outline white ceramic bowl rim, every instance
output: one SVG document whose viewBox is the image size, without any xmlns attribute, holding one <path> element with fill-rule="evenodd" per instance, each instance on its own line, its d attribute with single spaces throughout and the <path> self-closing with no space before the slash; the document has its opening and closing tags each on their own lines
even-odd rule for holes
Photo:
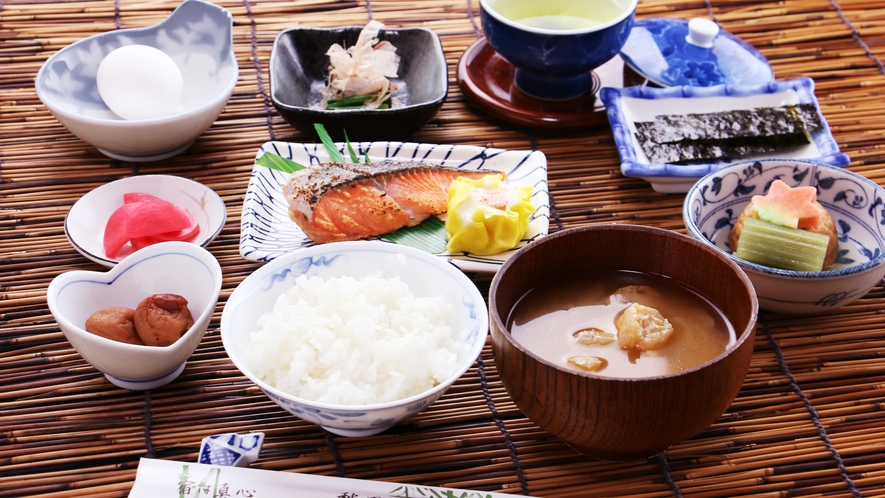
<svg viewBox="0 0 885 498">
<path fill-rule="evenodd" d="M 477 338 L 476 342 L 452 376 L 430 389 L 409 397 L 382 403 L 358 405 L 330 404 L 301 398 L 271 386 L 255 376 L 243 362 L 239 361 L 237 357 L 229 355 L 232 361 L 241 372 L 263 390 L 278 398 L 291 400 L 302 405 L 321 410 L 343 412 L 366 411 L 383 409 L 406 405 L 422 400 L 449 387 L 471 367 L 483 348 L 486 341 Z M 479 332 L 485 338 L 488 334 L 488 313 L 486 302 L 473 282 L 455 266 L 421 250 L 402 245 L 393 245 L 375 241 L 352 241 L 331 243 L 337 245 L 359 248 L 364 247 L 369 248 L 382 247 L 390 251 L 401 252 L 418 259 L 432 266 L 449 271 L 453 269 L 458 273 L 452 273 L 453 277 L 465 284 L 465 288 L 474 296 L 474 300 L 481 305 L 478 315 L 480 330 L 484 325 L 485 333 Z M 235 302 L 240 295 L 249 291 L 243 286 L 262 280 L 280 270 L 277 266 L 284 267 L 297 260 L 316 253 L 321 253 L 326 250 L 322 244 L 295 251 L 275 259 L 252 273 L 232 292 L 227 302 Z M 222 341 L 228 334 L 223 327 L 225 319 L 222 311 Z"/>
<path fill-rule="evenodd" d="M 751 334 L 738 335 L 742 332 L 734 328 L 735 340 L 728 345 L 722 353 L 694 367 L 677 372 L 662 375 L 638 377 L 626 377 L 606 376 L 569 369 L 543 358 L 524 346 L 512 336 L 508 327 L 503 326 L 502 331 L 510 338 L 510 342 L 517 348 L 540 363 L 565 373 L 597 379 L 605 381 L 631 383 L 644 382 L 677 377 L 690 374 L 723 360 L 736 349 L 746 342 Z M 751 282 L 744 272 L 736 262 L 700 241 L 683 235 L 691 243 L 703 246 L 715 253 L 715 257 L 719 259 L 736 271 L 747 287 L 749 292 L 755 296 L 755 290 Z M 495 276 L 493 280 L 499 280 L 509 266 L 513 264 L 520 252 L 527 251 L 533 244 L 521 248 L 503 267 Z M 540 239 L 537 243 L 555 239 L 558 236 L 564 236 L 568 231 L 561 231 Z M 755 324 L 758 316 L 758 302 L 754 307 L 749 323 Z M 645 225 L 643 228 L 651 228 L 655 230 L 665 230 Z M 697 294 L 703 295 L 695 289 L 685 286 Z M 725 318 L 734 329 L 733 323 L 725 317 Z M 668 279 L 674 278 L 663 275 L 658 275 Z M 715 307 L 724 315 L 723 311 L 717 306 Z M 507 325 L 503 321 L 500 325 Z M 656 275 L 656 273 L 646 272 Z"/>
<path fill-rule="evenodd" d="M 814 272 L 808 272 L 771 268 L 744 260 L 724 251 L 721 251 L 742 267 L 756 272 L 778 277 L 793 279 L 805 279 L 809 280 L 822 279 L 833 279 L 865 272 L 881 265 L 885 259 L 885 251 L 869 261 L 844 268 Z M 824 168 L 835 169 L 861 183 L 873 186 L 885 200 L 885 189 L 867 178 L 851 171 L 812 161 L 796 161 L 818 166 Z M 722 173 L 721 171 L 713 171 L 698 180 L 687 193 L 683 202 L 687 203 L 692 194 L 700 188 L 709 178 Z M 692 222 L 685 222 L 686 227 L 692 236 L 703 241 L 707 240 Z M 743 164 L 750 164 L 765 160 L 755 160 L 736 163 L 732 166 L 739 166 Z M 778 162 L 788 162 L 793 161 L 779 159 Z"/>
<path fill-rule="evenodd" d="M 636 9 L 639 0 L 628 0 L 630 2 L 621 14 L 609 22 L 588 28 L 565 30 L 557 30 L 533 27 L 518 23 L 508 19 L 495 11 L 489 4 L 489 0 L 480 0 L 480 5 L 484 11 L 502 23 L 523 31 L 546 35 L 570 35 L 591 33 L 603 30 L 619 23 L 632 14 Z"/>
<path fill-rule="evenodd" d="M 110 124 L 123 127 L 136 127 L 151 124 L 160 125 L 177 121 L 202 113 L 204 109 L 216 106 L 222 101 L 229 99 L 238 80 L 238 66 L 232 43 L 228 55 L 232 63 L 232 76 L 224 91 L 202 105 L 186 111 L 158 118 L 129 120 L 121 119 L 107 119 L 88 116 L 72 112 L 54 103 L 51 97 L 41 90 L 41 85 L 35 85 L 38 98 L 55 112 L 66 117 L 75 118 L 79 121 L 91 124 Z M 156 30 L 162 27 L 185 2 L 190 2 L 204 4 L 209 8 L 214 8 L 223 11 L 232 22 L 232 15 L 229 10 L 204 0 L 185 0 L 165 19 L 156 25 L 139 28 L 130 28 L 96 34 L 72 43 L 64 47 L 53 55 L 41 66 L 34 81 L 40 81 L 44 72 L 58 55 L 77 48 L 81 45 L 85 45 L 100 37 L 115 37 L 131 33 L 141 33 Z"/>
</svg>

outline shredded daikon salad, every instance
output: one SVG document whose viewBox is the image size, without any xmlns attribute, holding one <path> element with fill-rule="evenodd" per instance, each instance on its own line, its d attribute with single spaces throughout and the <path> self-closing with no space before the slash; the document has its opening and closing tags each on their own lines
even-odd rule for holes
<svg viewBox="0 0 885 498">
<path fill-rule="evenodd" d="M 386 41 L 379 41 L 378 34 L 385 24 L 372 20 L 362 30 L 355 45 L 346 49 L 338 44 L 333 44 L 326 53 L 330 59 L 329 73 L 327 85 L 323 90 L 323 97 L 322 107 L 329 109 L 364 108 L 376 109 L 390 106 L 391 94 L 394 90 L 389 79 L 397 76 L 400 58 L 396 53 L 396 47 Z"/>
</svg>

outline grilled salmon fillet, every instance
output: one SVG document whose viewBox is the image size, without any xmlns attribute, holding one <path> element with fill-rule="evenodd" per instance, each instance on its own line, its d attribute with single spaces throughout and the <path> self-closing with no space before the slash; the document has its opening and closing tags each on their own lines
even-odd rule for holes
<svg viewBox="0 0 885 498">
<path fill-rule="evenodd" d="M 283 190 L 289 205 L 289 215 L 309 238 L 317 243 L 353 240 L 385 234 L 406 226 L 416 225 L 428 217 L 446 211 L 449 185 L 456 177 L 481 178 L 489 171 L 473 171 L 428 164 L 420 161 L 385 160 L 366 164 L 342 163 L 328 163 L 313 165 L 292 174 Z"/>
</svg>

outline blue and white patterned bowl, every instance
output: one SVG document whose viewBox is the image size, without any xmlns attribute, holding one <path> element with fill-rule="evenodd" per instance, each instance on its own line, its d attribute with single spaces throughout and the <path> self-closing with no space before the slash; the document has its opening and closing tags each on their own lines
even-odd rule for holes
<svg viewBox="0 0 885 498">
<path fill-rule="evenodd" d="M 205 249 L 195 244 L 175 241 L 158 243 L 140 250 L 125 258 L 107 272 L 83 271 L 72 271 L 60 274 L 51 281 L 47 291 L 47 300 L 49 308 L 65 336 L 85 360 L 104 374 L 110 382 L 125 389 L 142 390 L 153 389 L 172 382 L 185 368 L 186 362 L 200 342 L 214 313 L 222 282 L 221 266 L 215 257 Z M 152 294 L 174 293 L 186 298 L 195 323 L 181 338 L 169 346 L 161 347 L 128 344 L 104 338 L 85 331 L 85 321 L 97 310 L 112 306 L 123 306 L 135 309 L 141 300 Z"/>
<path fill-rule="evenodd" d="M 221 319 L 221 333 L 224 346 L 233 363 L 269 397 L 287 411 L 304 420 L 321 426 L 330 432 L 347 436 L 366 436 L 379 433 L 419 412 L 434 402 L 473 364 L 485 344 L 488 331 L 488 313 L 485 300 L 472 281 L 455 266 L 435 256 L 414 248 L 376 241 L 355 241 L 325 244 L 299 249 L 270 261 L 250 275 L 239 284 L 226 302 Z M 368 405 L 346 405 L 315 402 L 290 395 L 264 382 L 252 372 L 246 359 L 246 353 L 251 334 L 260 316 L 272 309 L 277 298 L 293 286 L 296 278 L 302 274 L 326 278 L 346 276 L 358 278 L 380 272 L 385 279 L 396 276 L 409 285 L 410 290 L 418 297 L 441 296 L 454 307 L 452 327 L 469 331 L 469 352 L 459 359 L 459 368 L 451 377 L 428 391 L 397 401 Z"/>
<path fill-rule="evenodd" d="M 599 95 L 605 106 L 621 161 L 622 175 L 642 178 L 650 182 L 655 192 L 684 193 L 701 177 L 735 162 L 772 158 L 812 160 L 836 166 L 847 166 L 851 159 L 841 152 L 823 116 L 814 93 L 814 81 L 808 77 L 785 81 L 775 81 L 760 85 L 717 85 L 708 87 L 690 86 L 677 86 L 666 88 L 641 87 L 603 88 Z M 651 163 L 644 153 L 636 136 L 635 121 L 652 121 L 658 115 L 718 112 L 736 110 L 748 110 L 758 107 L 772 107 L 800 103 L 814 104 L 821 116 L 822 128 L 810 134 L 810 144 L 789 148 L 762 156 L 749 156 L 738 160 L 726 159 L 690 164 Z"/>
<path fill-rule="evenodd" d="M 820 313 L 850 304 L 866 294 L 885 274 L 885 190 L 874 182 L 848 170 L 809 161 L 772 159 L 739 163 L 727 166 L 700 179 L 686 194 L 683 209 L 683 219 L 690 235 L 730 255 L 747 274 L 755 288 L 761 308 L 780 313 L 803 314 Z M 763 195 L 774 179 L 779 179 L 791 186 L 813 186 L 817 188 L 818 200 L 833 217 L 836 223 L 839 241 L 838 259 L 831 269 L 818 272 L 802 272 L 776 269 L 748 262 L 731 255 L 728 236 L 737 218 L 754 195 Z"/>
<path fill-rule="evenodd" d="M 232 15 L 228 10 L 204 0 L 184 0 L 163 22 L 151 27 L 116 30 L 97 34 L 68 45 L 49 58 L 39 70 L 35 82 L 37 95 L 59 122 L 75 135 L 98 148 L 103 154 L 116 159 L 141 162 L 164 159 L 185 151 L 219 116 L 233 91 L 238 77 L 238 67 L 232 41 Z M 180 69 L 184 80 L 184 93 L 177 113 L 157 119 L 124 120 L 113 113 L 105 104 L 98 92 L 96 78 L 98 66 L 107 54 L 120 47 L 135 44 L 151 46 L 169 55 Z"/>
</svg>

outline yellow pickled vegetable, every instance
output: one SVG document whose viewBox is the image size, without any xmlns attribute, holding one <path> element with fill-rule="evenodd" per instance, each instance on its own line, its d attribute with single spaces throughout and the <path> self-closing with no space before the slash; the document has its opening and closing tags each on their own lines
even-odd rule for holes
<svg viewBox="0 0 885 498">
<path fill-rule="evenodd" d="M 468 252 L 478 255 L 489 255 L 501 253 L 516 246 L 525 234 L 528 228 L 531 214 L 536 210 L 531 203 L 532 187 L 512 187 L 504 183 L 502 175 L 494 174 L 475 180 L 464 178 L 458 178 L 453 181 L 449 189 L 446 228 L 448 239 L 447 251 L 452 252 Z"/>
</svg>

